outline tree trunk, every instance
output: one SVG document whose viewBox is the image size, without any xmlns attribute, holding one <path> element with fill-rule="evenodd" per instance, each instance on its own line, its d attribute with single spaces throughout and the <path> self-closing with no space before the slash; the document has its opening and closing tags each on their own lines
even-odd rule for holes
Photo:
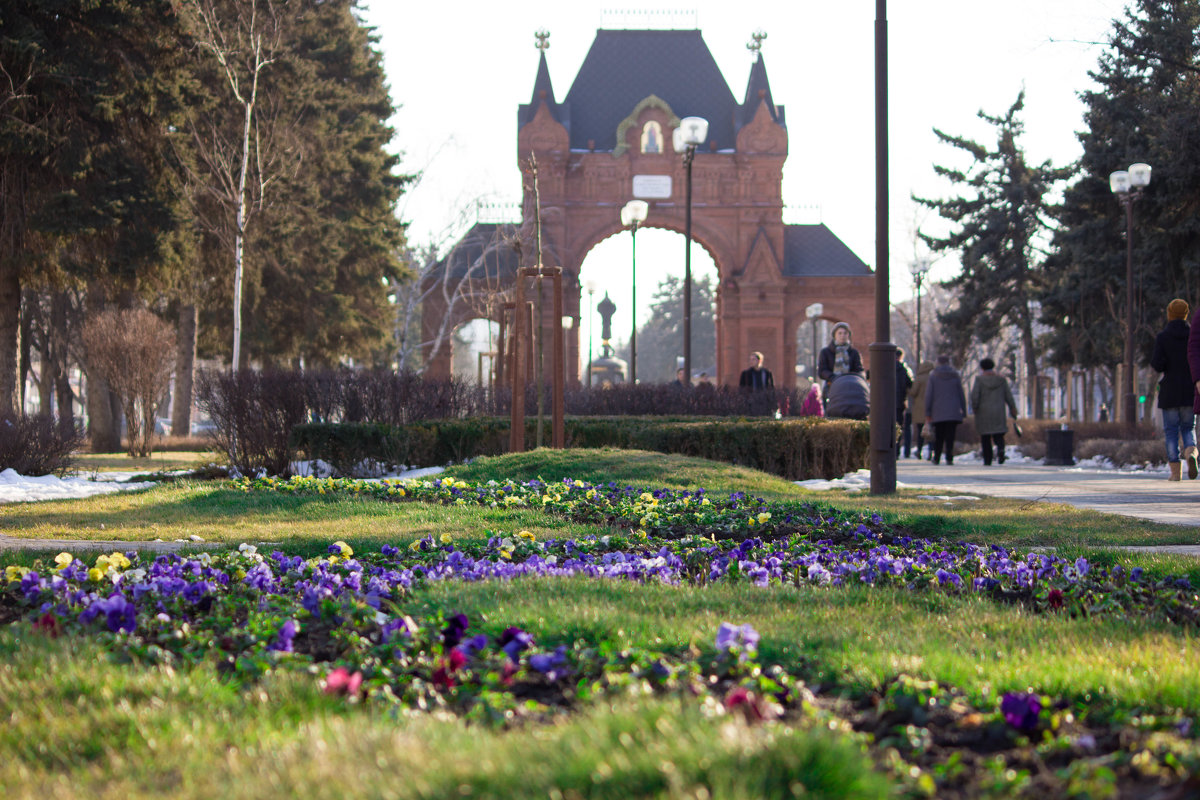
<svg viewBox="0 0 1200 800">
<path fill-rule="evenodd" d="M 88 431 L 93 452 L 102 453 L 120 452 L 121 448 L 120 415 L 119 404 L 114 404 L 113 395 L 107 382 L 89 366 L 86 362 L 84 367 L 87 378 L 87 407 L 89 420 Z M 94 285 L 88 293 L 87 304 L 87 313 L 96 314 L 102 311 L 106 304 L 104 290 Z"/>
<path fill-rule="evenodd" d="M 20 324 L 21 288 L 19 272 L 14 265 L 0 266 L 0 415 L 20 412 L 19 371 L 19 354 L 21 349 Z"/>
<path fill-rule="evenodd" d="M 65 432 L 74 429 L 74 396 L 70 383 L 70 372 L 68 314 L 69 299 L 66 291 L 58 291 L 52 296 L 51 315 L 48 337 L 52 345 L 50 358 L 53 365 L 53 378 L 58 410 L 58 420 L 60 428 Z"/>
<path fill-rule="evenodd" d="M 190 436 L 190 429 L 195 367 L 198 312 L 195 304 L 181 305 L 177 330 L 177 347 L 174 392 L 174 406 L 172 416 L 171 433 L 176 436 Z"/>
</svg>

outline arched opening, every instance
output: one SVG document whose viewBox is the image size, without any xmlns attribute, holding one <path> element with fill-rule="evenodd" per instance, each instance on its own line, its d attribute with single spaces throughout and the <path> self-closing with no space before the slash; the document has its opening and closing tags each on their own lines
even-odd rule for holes
<svg viewBox="0 0 1200 800">
<path fill-rule="evenodd" d="M 453 375 L 462 379 L 487 385 L 493 368 L 499 330 L 499 326 L 494 321 L 483 318 L 475 318 L 462 323 L 454 329 L 451 339 L 451 368 Z"/>
<path fill-rule="evenodd" d="M 636 298 L 637 348 L 636 371 L 638 383 L 672 382 L 683 357 L 683 291 L 685 236 L 677 231 L 648 227 L 639 229 L 636 238 Z M 619 358 L 630 360 L 630 343 L 635 317 L 632 312 L 634 267 L 632 234 L 627 230 L 603 239 L 588 252 L 580 267 L 580 373 L 586 385 L 589 359 L 602 355 L 602 320 L 596 309 L 606 294 L 617 307 L 611 318 L 611 344 Z M 692 362 L 693 380 L 702 376 L 716 383 L 716 300 L 720 274 L 711 253 L 693 237 L 691 244 L 692 298 Z"/>
<path fill-rule="evenodd" d="M 817 362 L 820 350 L 828 344 L 834 322 L 824 317 L 807 318 L 800 323 L 795 331 L 796 351 L 796 362 L 794 366 L 797 386 L 807 385 L 815 379 L 817 372 Z"/>
</svg>

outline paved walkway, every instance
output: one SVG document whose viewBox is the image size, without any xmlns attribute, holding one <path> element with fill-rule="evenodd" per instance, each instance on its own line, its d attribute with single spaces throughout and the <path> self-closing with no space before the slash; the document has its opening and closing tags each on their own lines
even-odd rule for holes
<svg viewBox="0 0 1200 800">
<path fill-rule="evenodd" d="M 1200 528 L 1200 480 L 1175 482 L 1166 481 L 1164 473 L 1145 473 L 1073 467 L 1048 467 L 1009 462 L 985 467 L 981 462 L 956 460 L 955 464 L 936 466 L 927 461 L 900 458 L 897 468 L 897 481 L 905 487 L 1069 504 L 1073 506 L 1169 524 Z M 1196 530 L 1196 545 L 1154 547 L 1145 549 L 1200 555 L 1200 530 Z"/>
</svg>

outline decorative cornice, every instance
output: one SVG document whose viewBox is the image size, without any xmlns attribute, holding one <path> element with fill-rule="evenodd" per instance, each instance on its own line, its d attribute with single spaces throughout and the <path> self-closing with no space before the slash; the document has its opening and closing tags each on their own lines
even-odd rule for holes
<svg viewBox="0 0 1200 800">
<path fill-rule="evenodd" d="M 654 94 L 651 94 L 638 103 L 630 114 L 618 125 L 616 135 L 616 144 L 612 154 L 614 158 L 620 157 L 628 148 L 626 137 L 629 128 L 637 124 L 637 119 L 643 111 L 649 108 L 658 108 L 669 114 L 668 127 L 677 127 L 681 121 L 666 102 Z M 671 139 L 664 134 L 664 147 Z"/>
</svg>

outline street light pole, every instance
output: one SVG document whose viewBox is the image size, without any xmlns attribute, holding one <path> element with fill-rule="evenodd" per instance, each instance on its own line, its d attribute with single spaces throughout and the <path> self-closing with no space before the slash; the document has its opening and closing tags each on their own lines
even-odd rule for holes
<svg viewBox="0 0 1200 800">
<path fill-rule="evenodd" d="M 588 281 L 585 285 L 588 295 L 588 307 L 589 311 L 588 330 L 587 387 L 591 389 L 592 383 L 593 343 L 594 320 L 595 310 L 593 299 L 593 295 L 597 287 L 596 281 Z"/>
<path fill-rule="evenodd" d="M 622 224 L 631 228 L 632 254 L 631 286 L 632 290 L 631 305 L 631 313 L 632 325 L 630 341 L 630 384 L 636 384 L 637 380 L 636 365 L 637 361 L 636 338 L 637 329 L 636 316 L 636 233 L 639 226 L 648 216 L 648 203 L 641 200 L 631 200 L 622 208 L 621 215 Z"/>
<path fill-rule="evenodd" d="M 922 257 L 913 262 L 910 266 L 910 270 L 914 278 L 916 291 L 916 307 L 917 317 L 915 349 L 915 363 L 918 369 L 921 362 L 921 292 L 924 278 L 930 267 L 930 262 L 928 258 Z"/>
<path fill-rule="evenodd" d="M 1134 163 L 1126 170 L 1116 171 L 1110 174 L 1110 187 L 1124 208 L 1126 219 L 1126 333 L 1124 353 L 1123 398 L 1123 422 L 1132 428 L 1136 423 L 1136 399 L 1134 381 L 1134 314 L 1132 248 L 1133 204 L 1150 181 L 1152 168 L 1146 163 Z"/>
<path fill-rule="evenodd" d="M 869 411 L 871 490 L 872 495 L 894 494 L 896 490 L 896 461 L 897 439 L 895 432 L 896 364 L 895 360 L 896 346 L 890 340 L 889 266 L 890 262 L 889 239 L 888 162 L 888 66 L 886 0 L 877 0 L 875 27 L 876 232 L 875 299 L 875 341 L 869 345 L 871 371 Z"/>
<path fill-rule="evenodd" d="M 708 121 L 699 117 L 685 117 L 674 131 L 674 149 L 678 152 L 682 151 L 686 177 L 685 222 L 685 258 L 683 311 L 684 333 L 684 367 L 686 380 L 690 381 L 692 374 L 691 351 L 691 264 L 690 260 L 692 213 L 692 166 L 697 146 L 703 143 L 707 135 Z"/>
</svg>

